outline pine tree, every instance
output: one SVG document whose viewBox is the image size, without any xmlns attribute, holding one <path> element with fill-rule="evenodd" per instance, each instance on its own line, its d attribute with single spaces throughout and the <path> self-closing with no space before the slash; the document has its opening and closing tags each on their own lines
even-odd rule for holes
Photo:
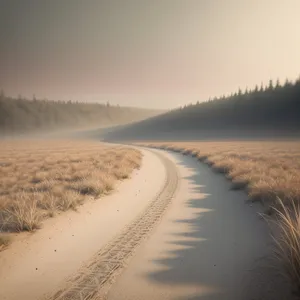
<svg viewBox="0 0 300 300">
<path fill-rule="evenodd" d="M 265 91 L 264 90 L 264 87 L 263 82 L 261 82 L 260 91 L 261 92 Z"/>
<path fill-rule="evenodd" d="M 271 79 L 269 80 L 269 84 L 268 88 L 269 90 L 273 90 L 274 88 L 273 84 L 273 80 Z"/>
<path fill-rule="evenodd" d="M 285 88 L 288 87 L 292 86 L 292 85 L 288 78 L 285 80 L 284 86 Z"/>
</svg>

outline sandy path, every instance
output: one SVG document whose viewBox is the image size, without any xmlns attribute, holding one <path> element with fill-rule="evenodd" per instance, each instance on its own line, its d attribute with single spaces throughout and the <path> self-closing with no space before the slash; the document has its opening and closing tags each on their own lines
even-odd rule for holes
<svg viewBox="0 0 300 300">
<path fill-rule="evenodd" d="M 166 175 L 163 181 L 163 185 L 159 192 L 155 195 L 149 203 L 144 211 L 140 214 L 113 239 L 106 245 L 102 248 L 79 270 L 55 293 L 48 298 L 52 300 L 65 300 L 69 299 L 76 300 L 98 299 L 99 293 L 103 293 L 108 290 L 117 276 L 125 267 L 127 262 L 144 239 L 149 235 L 151 231 L 161 218 L 174 197 L 178 184 L 178 176 L 175 164 L 164 156 L 157 153 L 166 171 Z"/>
<path fill-rule="evenodd" d="M 70 212 L 46 223 L 43 229 L 25 240 L 14 243 L 10 250 L 0 254 L 0 299 L 18 299 L 31 300 L 40 299 L 63 300 L 99 299 L 114 300 L 192 299 L 207 300 L 269 300 L 286 299 L 282 293 L 283 289 L 273 270 L 269 268 L 270 236 L 266 224 L 257 217 L 257 208 L 244 204 L 245 196 L 243 192 L 230 191 L 228 182 L 220 175 L 215 174 L 206 166 L 200 164 L 192 158 L 157 150 L 143 152 L 145 156 L 141 170 L 135 173 L 132 179 L 121 184 L 118 192 L 95 202 L 88 203 L 80 209 L 80 213 Z"/>
<path fill-rule="evenodd" d="M 100 200 L 87 202 L 76 212 L 71 211 L 46 221 L 42 229 L 31 235 L 23 235 L 6 250 L 0 253 L 0 300 L 31 300 L 40 299 L 45 294 L 57 290 L 64 280 L 77 271 L 81 266 L 85 262 L 104 246 L 138 215 L 143 212 L 155 197 L 158 191 L 162 189 L 166 176 L 165 168 L 160 159 L 154 154 L 148 151 L 144 151 L 143 165 L 140 170 L 135 171 L 131 179 L 123 182 L 118 186 L 117 191 Z"/>
<path fill-rule="evenodd" d="M 287 289 L 282 280 L 271 267 L 273 263 L 270 258 L 271 248 L 271 239 L 265 222 L 260 220 L 256 212 L 260 208 L 245 204 L 246 196 L 243 192 L 231 191 L 229 183 L 222 175 L 216 174 L 208 167 L 190 157 L 164 152 L 178 167 L 180 187 L 167 212 L 159 225 L 155 228 L 150 237 L 138 250 L 123 273 L 119 276 L 108 292 L 104 291 L 97 299 L 120 300 L 186 299 L 201 300 L 264 300 L 287 299 Z"/>
</svg>

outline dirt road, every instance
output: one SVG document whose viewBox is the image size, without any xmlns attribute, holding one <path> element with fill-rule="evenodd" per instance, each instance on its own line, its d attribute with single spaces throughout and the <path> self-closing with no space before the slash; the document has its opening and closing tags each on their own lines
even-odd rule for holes
<svg viewBox="0 0 300 300">
<path fill-rule="evenodd" d="M 272 242 L 267 224 L 259 217 L 258 213 L 261 209 L 259 205 L 246 204 L 247 197 L 244 192 L 230 190 L 230 184 L 223 175 L 214 173 L 208 166 L 201 164 L 191 157 L 163 152 L 177 167 L 180 185 L 175 197 L 167 212 L 162 220 L 152 233 L 150 237 L 138 250 L 129 265 L 116 281 L 107 294 L 103 294 L 97 299 L 120 300 L 184 299 L 203 300 L 260 300 L 291 299 L 288 295 L 288 285 L 280 275 L 272 257 Z"/>
<path fill-rule="evenodd" d="M 282 290 L 269 259 L 271 239 L 266 224 L 258 218 L 257 209 L 245 203 L 245 193 L 230 191 L 228 182 L 220 175 L 215 174 L 206 166 L 199 164 L 192 158 L 156 150 L 144 150 L 144 160 L 142 168 L 128 181 L 121 184 L 117 192 L 99 201 L 86 204 L 79 213 L 72 212 L 49 221 L 42 230 L 28 238 L 13 244 L 10 250 L 0 254 L 0 298 L 12 300 L 19 299 L 29 300 L 42 299 L 60 300 L 73 299 L 143 300 L 164 299 L 187 299 L 218 300 L 283 299 Z"/>
<path fill-rule="evenodd" d="M 121 183 L 115 192 L 96 201 L 88 201 L 76 212 L 70 211 L 45 221 L 42 229 L 32 234 L 21 234 L 7 250 L 0 252 L 0 300 L 28 300 L 43 299 L 43 295 L 58 290 L 66 278 L 73 274 L 96 253 L 117 235 L 140 214 L 144 212 L 147 207 L 164 185 L 166 178 L 165 168 L 158 156 L 148 151 L 144 151 L 143 166 L 133 174 L 131 178 Z"/>
</svg>

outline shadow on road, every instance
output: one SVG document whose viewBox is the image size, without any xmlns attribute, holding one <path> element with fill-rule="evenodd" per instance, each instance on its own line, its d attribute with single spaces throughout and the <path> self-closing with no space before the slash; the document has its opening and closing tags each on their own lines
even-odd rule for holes
<svg viewBox="0 0 300 300">
<path fill-rule="evenodd" d="M 271 238 L 266 224 L 257 214 L 258 206 L 253 207 L 245 204 L 246 194 L 241 191 L 231 191 L 229 182 L 220 174 L 214 173 L 208 166 L 198 163 L 195 159 L 177 154 L 174 154 L 181 165 L 192 170 L 192 175 L 186 178 L 192 185 L 195 192 L 204 194 L 203 197 L 186 200 L 184 205 L 196 211 L 190 218 L 173 220 L 176 224 L 180 223 L 189 229 L 185 232 L 172 232 L 172 243 L 182 248 L 163 253 L 163 258 L 154 259 L 153 263 L 158 264 L 163 270 L 153 272 L 146 275 L 148 279 L 160 284 L 166 284 L 171 287 L 176 285 L 197 286 L 203 287 L 203 293 L 195 295 L 189 298 L 180 298 L 178 299 L 209 300 L 235 300 L 262 299 L 266 300 L 285 299 L 291 299 L 287 295 L 288 285 L 279 274 L 271 256 L 272 248 Z"/>
</svg>

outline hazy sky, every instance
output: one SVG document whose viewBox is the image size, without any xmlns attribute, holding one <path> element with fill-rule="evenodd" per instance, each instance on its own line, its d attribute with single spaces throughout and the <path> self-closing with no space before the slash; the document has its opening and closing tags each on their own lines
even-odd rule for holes
<svg viewBox="0 0 300 300">
<path fill-rule="evenodd" d="M 205 100 L 209 97 L 228 93 L 247 86 L 251 87 L 262 81 L 267 82 L 270 78 L 283 80 L 287 77 L 294 80 L 300 73 L 300 0 L 129 0 L 0 0 L 0 87 L 4 88 L 7 94 L 15 95 L 19 94 L 30 96 L 35 93 L 37 97 L 94 101 L 108 99 L 113 103 L 160 108 L 171 108 L 185 103 Z"/>
</svg>

